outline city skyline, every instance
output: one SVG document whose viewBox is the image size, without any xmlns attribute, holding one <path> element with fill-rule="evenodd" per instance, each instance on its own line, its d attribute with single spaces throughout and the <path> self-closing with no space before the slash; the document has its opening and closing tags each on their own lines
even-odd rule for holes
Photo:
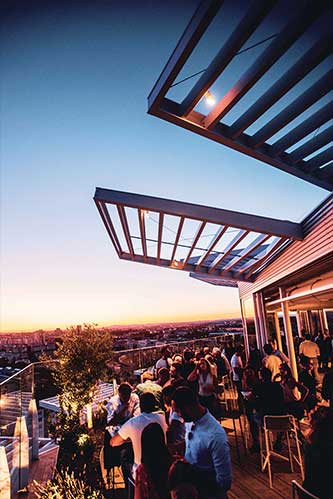
<svg viewBox="0 0 333 499">
<path fill-rule="evenodd" d="M 96 186 L 142 193 L 295 221 L 299 221 L 327 196 L 327 192 L 257 161 L 147 115 L 147 96 L 199 2 L 193 0 L 161 5 L 148 1 L 140 5 L 122 6 L 103 1 L 90 2 L 31 2 L 30 6 L 8 8 L 3 34 L 2 143 L 1 247 L 3 272 L 1 286 L 1 331 L 33 330 L 42 328 L 63 327 L 78 323 L 125 324 L 240 317 L 238 289 L 225 289 L 189 279 L 186 274 L 119 261 L 107 239 L 92 200 Z"/>
</svg>

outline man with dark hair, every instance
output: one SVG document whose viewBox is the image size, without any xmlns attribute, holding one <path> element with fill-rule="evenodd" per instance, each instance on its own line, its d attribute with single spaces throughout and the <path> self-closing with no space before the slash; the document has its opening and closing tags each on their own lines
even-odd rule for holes
<svg viewBox="0 0 333 499">
<path fill-rule="evenodd" d="M 183 417 L 184 421 L 192 424 L 187 424 L 185 440 L 185 459 L 195 467 L 197 473 L 200 477 L 199 483 L 203 484 L 200 493 L 200 497 L 204 497 L 208 499 L 222 499 L 227 497 L 227 492 L 230 488 L 232 479 L 230 451 L 226 434 L 223 428 L 210 413 L 206 408 L 201 405 L 198 401 L 197 395 L 189 387 L 178 387 L 173 394 L 173 402 L 175 410 Z"/>
<path fill-rule="evenodd" d="M 141 395 L 140 400 L 140 404 L 141 414 L 129 420 L 121 427 L 119 431 L 111 440 L 111 446 L 114 447 L 124 444 L 129 438 L 131 441 L 133 446 L 134 456 L 134 462 L 132 470 L 134 476 L 136 469 L 141 462 L 141 434 L 145 427 L 152 423 L 158 423 L 162 428 L 165 434 L 166 433 L 167 427 L 164 414 L 155 412 L 158 408 L 155 397 L 152 393 L 146 392 Z"/>
<path fill-rule="evenodd" d="M 273 354 L 273 349 L 272 344 L 268 343 L 266 344 L 265 344 L 263 348 L 266 355 L 263 359 L 263 366 L 268 369 L 269 369 L 271 373 L 271 376 L 272 382 L 276 376 L 280 373 L 279 368 L 282 363 L 280 358 L 277 356 Z"/>
</svg>

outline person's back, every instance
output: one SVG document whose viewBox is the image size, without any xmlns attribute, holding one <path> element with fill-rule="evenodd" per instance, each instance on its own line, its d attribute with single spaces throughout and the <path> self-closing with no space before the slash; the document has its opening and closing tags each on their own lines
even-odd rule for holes
<svg viewBox="0 0 333 499">
<path fill-rule="evenodd" d="M 263 359 L 263 366 L 271 371 L 271 379 L 274 380 L 275 378 L 279 373 L 279 368 L 282 363 L 280 358 L 274 355 L 273 354 L 273 348 L 271 344 L 265 344 L 263 349 L 266 355 Z"/>
<path fill-rule="evenodd" d="M 116 435 L 111 439 L 111 446 L 119 446 L 129 439 L 131 440 L 133 447 L 134 457 L 133 474 L 140 463 L 141 465 L 141 437 L 143 429 L 151 423 L 158 423 L 161 427 L 165 435 L 166 434 L 167 426 L 164 413 L 152 412 L 157 409 L 156 400 L 152 393 L 146 392 L 141 395 L 140 402 L 141 414 L 131 419 L 124 424 Z"/>
<path fill-rule="evenodd" d="M 299 351 L 300 355 L 304 355 L 309 358 L 317 358 L 320 354 L 320 350 L 318 346 L 315 342 L 311 341 L 309 335 L 307 335 L 305 340 L 300 344 Z"/>
<path fill-rule="evenodd" d="M 285 413 L 283 391 L 279 383 L 272 382 L 269 378 L 270 373 L 267 370 L 267 368 L 262 368 L 260 372 L 264 374 L 265 379 L 261 378 L 261 381 L 254 386 L 253 389 L 254 404 L 257 411 L 260 415 L 262 417 L 266 415 L 281 415 Z"/>
</svg>

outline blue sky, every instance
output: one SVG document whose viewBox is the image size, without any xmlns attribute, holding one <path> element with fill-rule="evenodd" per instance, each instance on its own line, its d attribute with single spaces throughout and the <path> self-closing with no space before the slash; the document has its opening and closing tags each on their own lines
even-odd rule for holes
<svg viewBox="0 0 333 499">
<path fill-rule="evenodd" d="M 324 190 L 151 116 L 147 115 L 147 96 L 197 5 L 196 1 L 153 2 L 144 0 L 133 4 L 114 2 L 32 3 L 8 12 L 4 23 L 1 60 L 2 83 L 1 94 L 1 261 L 3 270 L 1 282 L 1 330 L 27 330 L 90 322 L 104 324 L 215 317 L 239 315 L 237 290 L 219 288 L 189 279 L 185 273 L 150 267 L 118 260 L 108 239 L 92 200 L 96 186 L 160 196 L 284 219 L 299 221 L 328 194 Z"/>
</svg>

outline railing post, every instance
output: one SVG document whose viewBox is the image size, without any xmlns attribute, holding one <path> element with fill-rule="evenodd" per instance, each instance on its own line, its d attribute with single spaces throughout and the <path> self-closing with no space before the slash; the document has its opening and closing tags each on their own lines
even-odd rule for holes
<svg viewBox="0 0 333 499">
<path fill-rule="evenodd" d="M 37 406 L 36 401 L 33 397 L 29 403 L 29 407 L 28 412 L 31 419 L 32 431 L 32 460 L 37 460 L 39 457 L 39 423 Z"/>
<path fill-rule="evenodd" d="M 29 440 L 26 422 L 26 418 L 22 416 L 17 417 L 14 433 L 14 445 L 13 466 L 18 469 L 19 477 L 19 489 L 22 489 L 28 486 L 29 468 Z"/>
<path fill-rule="evenodd" d="M 11 499 L 11 485 L 10 476 L 7 458 L 5 448 L 4 446 L 0 446 L 0 495 L 1 499 Z"/>
</svg>

